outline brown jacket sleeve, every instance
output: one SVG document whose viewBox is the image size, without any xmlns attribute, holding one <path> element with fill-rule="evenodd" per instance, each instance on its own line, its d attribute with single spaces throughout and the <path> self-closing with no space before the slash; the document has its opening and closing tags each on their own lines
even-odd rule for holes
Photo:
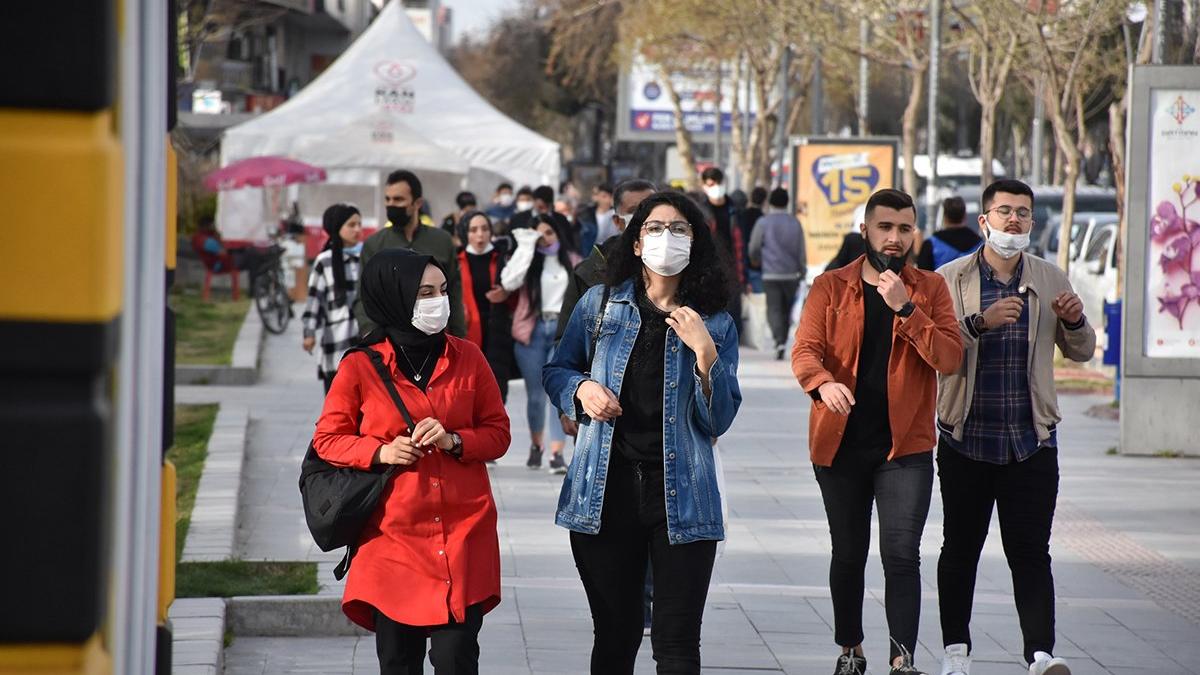
<svg viewBox="0 0 1200 675">
<path fill-rule="evenodd" d="M 827 310 L 832 301 L 830 290 L 830 279 L 823 275 L 815 280 L 803 308 L 792 353 L 792 370 L 797 380 L 804 390 L 815 397 L 815 391 L 822 385 L 836 379 L 823 365 L 826 351 L 826 320 Z"/>
<path fill-rule="evenodd" d="M 958 371 L 963 357 L 963 347 L 958 321 L 946 282 L 941 275 L 931 274 L 924 277 L 922 285 L 929 296 L 931 316 L 919 306 L 907 320 L 901 322 L 898 331 L 901 336 L 913 345 L 924 360 L 939 373 L 950 375 Z"/>
</svg>

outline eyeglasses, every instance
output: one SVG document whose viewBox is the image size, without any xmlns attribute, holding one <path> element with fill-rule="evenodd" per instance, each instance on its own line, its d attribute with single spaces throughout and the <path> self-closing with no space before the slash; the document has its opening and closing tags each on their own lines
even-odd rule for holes
<svg viewBox="0 0 1200 675">
<path fill-rule="evenodd" d="M 673 221 L 668 223 L 662 221 L 650 220 L 644 222 L 642 229 L 648 236 L 660 236 L 664 232 L 668 230 L 675 235 L 691 237 L 693 233 L 692 226 L 687 221 Z"/>
<path fill-rule="evenodd" d="M 988 212 L 995 212 L 1003 218 L 1007 219 L 1015 212 L 1020 221 L 1029 221 L 1033 215 L 1030 209 L 1023 207 L 1014 208 L 1007 205 L 1003 205 L 988 210 Z"/>
</svg>

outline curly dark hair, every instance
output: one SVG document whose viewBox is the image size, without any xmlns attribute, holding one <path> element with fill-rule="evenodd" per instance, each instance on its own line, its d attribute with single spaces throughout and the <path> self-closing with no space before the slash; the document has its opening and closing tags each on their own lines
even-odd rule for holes
<svg viewBox="0 0 1200 675">
<path fill-rule="evenodd" d="M 640 257 L 634 253 L 634 244 L 639 240 L 642 226 L 654 208 L 661 205 L 668 205 L 676 209 L 692 226 L 693 234 L 689 264 L 682 272 L 676 300 L 682 305 L 688 306 L 705 315 L 711 315 L 726 310 L 733 292 L 732 276 L 725 260 L 720 255 L 708 225 L 698 206 L 688 197 L 676 191 L 662 191 L 651 195 L 641 202 L 607 262 L 607 285 L 615 287 L 632 278 L 641 281 L 643 277 L 643 264 Z"/>
</svg>

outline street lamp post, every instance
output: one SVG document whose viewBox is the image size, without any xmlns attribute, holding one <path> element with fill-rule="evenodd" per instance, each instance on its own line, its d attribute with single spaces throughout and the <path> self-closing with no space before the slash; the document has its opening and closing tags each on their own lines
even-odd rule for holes
<svg viewBox="0 0 1200 675">
<path fill-rule="evenodd" d="M 930 28 L 929 96 L 927 106 L 927 151 L 930 169 L 929 178 L 926 188 L 926 232 L 931 233 L 935 226 L 934 222 L 936 215 L 936 195 L 938 174 L 937 103 L 940 56 L 941 0 L 930 0 Z"/>
</svg>

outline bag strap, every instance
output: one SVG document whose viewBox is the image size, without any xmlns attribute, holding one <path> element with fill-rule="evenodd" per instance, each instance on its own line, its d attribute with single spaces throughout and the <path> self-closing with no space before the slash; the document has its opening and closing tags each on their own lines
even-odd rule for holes
<svg viewBox="0 0 1200 675">
<path fill-rule="evenodd" d="M 354 349 L 365 352 L 370 359 L 384 386 L 408 427 L 410 434 L 415 427 L 415 423 L 412 418 L 397 390 L 392 380 L 391 375 L 378 352 L 368 347 Z"/>
<path fill-rule="evenodd" d="M 598 316 L 592 333 L 590 337 L 590 342 L 588 356 L 588 364 L 589 370 L 584 374 L 590 378 L 591 376 L 591 370 L 594 359 L 602 324 L 606 311 L 611 288 L 606 282 L 602 294 L 601 307 L 601 311 Z"/>
<path fill-rule="evenodd" d="M 357 351 L 366 353 L 375 369 L 394 404 L 404 420 L 410 434 L 415 426 L 414 422 L 410 414 L 392 380 L 391 375 L 378 352 L 368 347 L 352 347 L 343 354 L 343 358 L 351 352 Z M 346 551 L 342 559 L 335 567 L 333 571 L 336 580 L 341 580 L 347 574 L 352 558 L 358 548 L 354 543 L 346 547 Z M 398 465 L 389 465 L 382 475 L 384 483 L 398 470 Z"/>
</svg>

